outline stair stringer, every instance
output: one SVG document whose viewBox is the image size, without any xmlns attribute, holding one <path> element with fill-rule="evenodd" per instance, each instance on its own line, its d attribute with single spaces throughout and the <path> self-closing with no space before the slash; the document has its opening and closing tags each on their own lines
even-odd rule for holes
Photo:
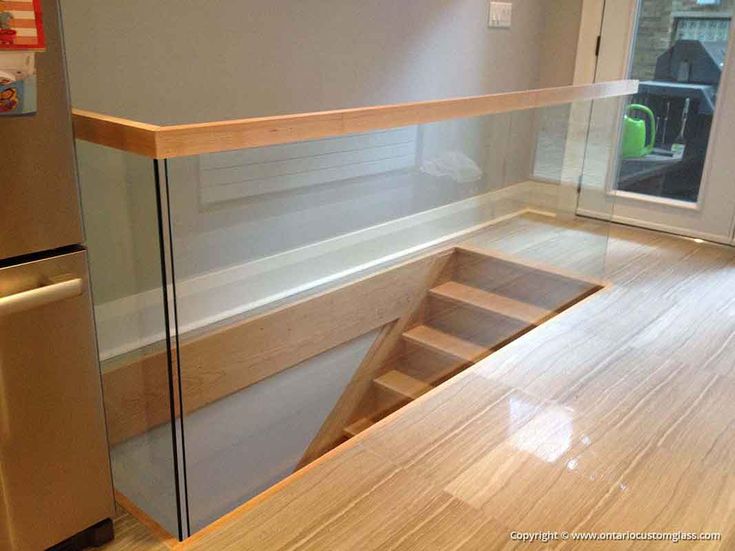
<svg viewBox="0 0 735 551">
<path fill-rule="evenodd" d="M 383 327 L 341 396 L 300 460 L 297 470 L 306 465 L 345 441 L 345 428 L 366 415 L 366 410 L 374 392 L 374 380 L 389 370 L 390 361 L 402 343 L 402 333 L 421 322 L 426 298 L 431 288 L 449 279 L 452 274 L 455 248 L 451 248 L 430 255 L 431 262 L 421 285 L 417 286 L 413 298 L 401 317 Z"/>
</svg>

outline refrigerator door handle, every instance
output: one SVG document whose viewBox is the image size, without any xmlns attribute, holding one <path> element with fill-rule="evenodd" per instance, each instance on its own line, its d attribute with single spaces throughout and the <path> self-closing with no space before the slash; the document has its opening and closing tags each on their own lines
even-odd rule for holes
<svg viewBox="0 0 735 551">
<path fill-rule="evenodd" d="M 0 297 L 0 317 L 26 311 L 66 299 L 76 297 L 81 295 L 84 288 L 84 284 L 82 278 L 74 278 L 3 297 Z"/>
</svg>

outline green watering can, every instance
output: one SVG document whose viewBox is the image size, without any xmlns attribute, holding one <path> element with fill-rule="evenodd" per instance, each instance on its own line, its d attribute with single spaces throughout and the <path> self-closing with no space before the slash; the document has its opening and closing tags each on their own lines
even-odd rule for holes
<svg viewBox="0 0 735 551">
<path fill-rule="evenodd" d="M 656 134 L 656 127 L 655 116 L 652 110 L 646 106 L 639 104 L 631 104 L 627 107 L 624 119 L 623 148 L 622 154 L 623 158 L 640 158 L 652 153 Z M 634 111 L 642 112 L 647 116 L 650 122 L 650 143 L 646 139 L 646 120 L 633 118 L 631 115 Z"/>
</svg>

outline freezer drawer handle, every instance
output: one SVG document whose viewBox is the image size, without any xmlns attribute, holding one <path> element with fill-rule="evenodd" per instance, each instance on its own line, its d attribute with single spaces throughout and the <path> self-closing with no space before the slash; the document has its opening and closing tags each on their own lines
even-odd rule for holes
<svg viewBox="0 0 735 551">
<path fill-rule="evenodd" d="M 0 316 L 4 316 L 26 311 L 53 303 L 62 300 L 82 295 L 83 289 L 83 282 L 81 278 L 76 278 L 26 291 L 4 297 L 0 297 Z"/>
</svg>

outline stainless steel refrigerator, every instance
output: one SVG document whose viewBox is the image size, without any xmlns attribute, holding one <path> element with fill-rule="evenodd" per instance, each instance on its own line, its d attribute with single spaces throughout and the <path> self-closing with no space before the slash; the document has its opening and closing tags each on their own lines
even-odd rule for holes
<svg viewBox="0 0 735 551">
<path fill-rule="evenodd" d="M 78 193 L 70 110 L 57 0 L 42 1 L 47 51 L 36 54 L 37 82 L 37 114 L 0 119 L 0 550 L 25 551 L 49 548 L 71 537 L 73 542 L 90 543 L 110 536 L 114 502 L 88 277 Z"/>
</svg>

